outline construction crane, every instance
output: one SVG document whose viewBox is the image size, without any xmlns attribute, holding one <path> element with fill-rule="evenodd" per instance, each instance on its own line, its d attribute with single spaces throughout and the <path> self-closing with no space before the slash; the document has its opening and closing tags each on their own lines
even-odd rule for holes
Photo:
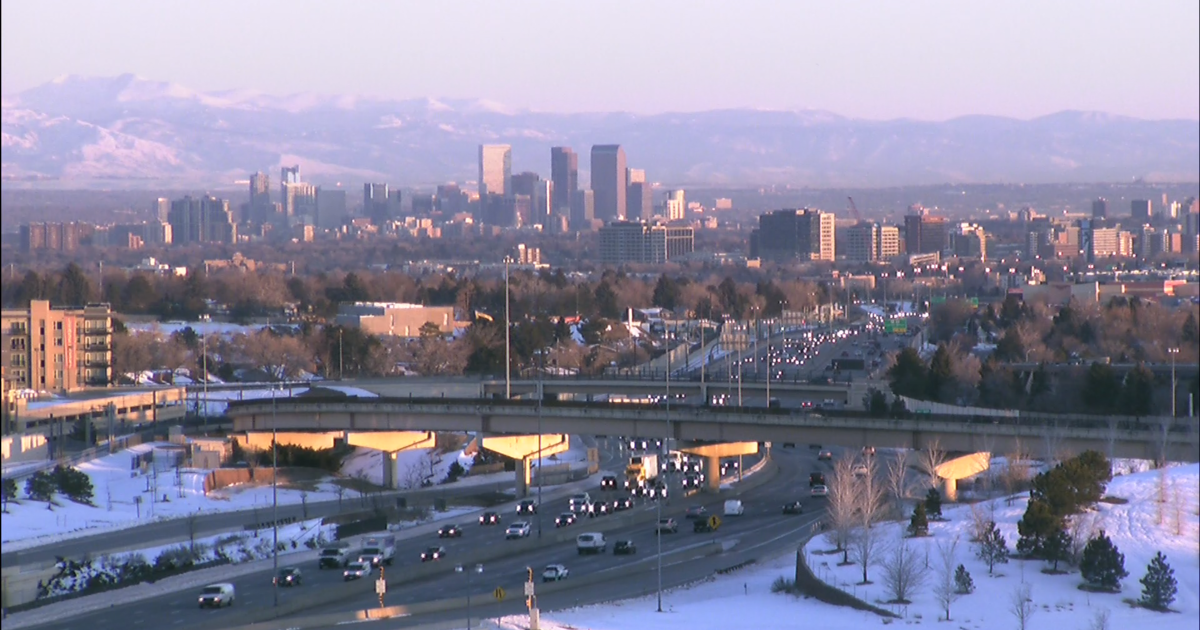
<svg viewBox="0 0 1200 630">
<path fill-rule="evenodd" d="M 856 222 L 862 222 L 863 219 L 852 197 L 848 197 L 849 208 L 852 216 Z"/>
</svg>

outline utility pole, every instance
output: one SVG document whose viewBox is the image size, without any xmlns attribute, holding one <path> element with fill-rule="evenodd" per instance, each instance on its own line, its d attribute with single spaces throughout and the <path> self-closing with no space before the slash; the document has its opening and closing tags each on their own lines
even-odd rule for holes
<svg viewBox="0 0 1200 630">
<path fill-rule="evenodd" d="M 339 381 L 344 380 L 344 352 L 343 335 L 344 329 L 339 327 L 338 333 L 339 339 Z"/>
<path fill-rule="evenodd" d="M 1167 348 L 1171 358 L 1171 414 L 1172 418 L 1176 418 L 1176 389 L 1177 385 L 1176 376 L 1176 356 L 1179 352 L 1179 347 Z"/>
<path fill-rule="evenodd" d="M 505 399 L 511 399 L 511 361 L 510 354 L 511 350 L 510 333 L 511 329 L 510 312 L 509 269 L 512 260 L 511 256 L 504 256 L 505 269 L 504 273 L 505 289 Z"/>
<path fill-rule="evenodd" d="M 665 385 L 666 401 L 665 413 L 666 427 L 666 432 L 660 452 L 662 456 L 660 461 L 666 461 L 666 456 L 669 451 L 669 447 L 671 435 L 670 413 L 671 399 L 670 385 L 671 367 L 671 351 L 670 336 L 666 342 L 667 353 L 667 365 Z M 657 573 L 657 612 L 663 612 L 662 603 L 662 531 L 659 524 L 662 518 L 662 507 L 665 497 L 659 496 L 656 505 L 657 518 L 656 527 L 656 533 L 657 551 L 656 555 Z M 664 487 L 669 489 L 669 481 Z"/>
<path fill-rule="evenodd" d="M 207 366 L 207 357 L 206 342 L 207 336 L 206 333 L 202 335 L 202 360 L 204 377 L 203 388 L 204 401 L 203 406 L 203 424 L 205 436 L 207 434 L 207 400 L 209 376 L 209 372 Z"/>
<path fill-rule="evenodd" d="M 542 511 L 540 510 L 542 499 L 543 476 L 541 471 L 543 464 L 543 444 L 542 411 L 544 395 L 544 387 L 543 376 L 545 364 L 544 360 L 545 348 L 539 348 L 539 364 L 537 388 L 538 444 L 537 499 L 539 509 L 537 514 L 538 538 L 542 538 Z M 540 304 L 540 294 L 535 294 L 535 326 Z"/>
<path fill-rule="evenodd" d="M 271 387 L 272 398 L 272 495 L 273 509 L 272 513 L 273 539 L 273 564 L 274 576 L 278 577 L 278 522 L 277 481 L 277 424 L 275 386 L 274 382 Z M 273 580 L 273 606 L 278 607 L 279 599 L 278 580 Z"/>
</svg>

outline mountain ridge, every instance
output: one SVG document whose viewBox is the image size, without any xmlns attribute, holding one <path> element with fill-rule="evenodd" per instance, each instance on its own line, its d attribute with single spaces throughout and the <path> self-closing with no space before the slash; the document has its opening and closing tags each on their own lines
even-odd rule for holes
<svg viewBox="0 0 1200 630">
<path fill-rule="evenodd" d="M 1061 183 L 1135 180 L 1194 181 L 1200 177 L 1200 122 L 1189 120 L 1145 120 L 1099 112 L 1062 111 L 1026 120 L 989 115 L 968 115 L 943 121 L 854 119 L 823 110 L 728 109 L 650 114 L 620 112 L 554 113 L 515 108 L 485 99 L 405 99 L 305 93 L 277 96 L 249 90 L 203 91 L 126 74 L 115 77 L 65 77 L 4 98 L 0 139 L 4 152 L 0 175 L 5 185 L 117 183 L 167 185 L 200 184 L 239 179 L 256 170 L 276 171 L 281 164 L 300 163 L 305 179 L 324 184 L 346 175 L 411 186 L 474 180 L 478 143 L 512 143 L 514 172 L 532 170 L 549 177 L 549 146 L 575 146 L 585 181 L 591 144 L 621 143 L 632 166 L 646 169 L 650 180 L 674 184 L 832 186 L 883 186 L 943 183 Z"/>
</svg>

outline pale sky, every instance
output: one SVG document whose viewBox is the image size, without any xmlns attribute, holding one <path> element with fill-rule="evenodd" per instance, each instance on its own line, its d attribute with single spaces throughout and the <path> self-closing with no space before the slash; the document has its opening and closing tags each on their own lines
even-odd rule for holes
<svg viewBox="0 0 1200 630">
<path fill-rule="evenodd" d="M 0 22 L 0 85 L 7 96 L 64 75 L 107 76 L 131 73 L 200 90 L 250 89 L 277 94 L 308 92 L 396 97 L 486 98 L 513 107 L 557 112 L 618 111 L 649 113 L 743 107 L 770 109 L 819 109 L 857 118 L 942 120 L 971 113 L 1029 118 L 1068 109 L 1101 111 L 1144 118 L 1200 118 L 1200 3 L 1195 0 L 1006 0 L 1002 1 L 920 0 L 727 0 L 481 1 L 131 0 L 4 0 Z"/>
</svg>

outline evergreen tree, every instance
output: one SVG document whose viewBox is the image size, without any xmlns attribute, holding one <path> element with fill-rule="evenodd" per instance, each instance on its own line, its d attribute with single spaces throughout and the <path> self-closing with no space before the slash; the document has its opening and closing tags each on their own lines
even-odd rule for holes
<svg viewBox="0 0 1200 630">
<path fill-rule="evenodd" d="M 1081 576 L 1092 586 L 1117 592 L 1120 588 L 1120 581 L 1129 574 L 1124 567 L 1124 557 L 1102 529 L 1097 536 L 1091 539 L 1085 547 L 1080 565 Z"/>
<path fill-rule="evenodd" d="M 1042 546 L 1041 555 L 1043 559 L 1052 564 L 1052 570 L 1057 573 L 1059 562 L 1068 559 L 1070 552 L 1070 540 L 1068 535 L 1060 523 L 1044 540 Z"/>
<path fill-rule="evenodd" d="M 924 536 L 928 535 L 928 521 L 926 508 L 924 502 L 917 502 L 910 520 L 909 531 L 914 536 Z"/>
<path fill-rule="evenodd" d="M 659 278 L 654 288 L 652 298 L 652 304 L 655 306 L 672 310 L 676 308 L 681 292 L 678 283 L 663 273 Z"/>
<path fill-rule="evenodd" d="M 864 398 L 864 406 L 870 416 L 877 418 L 882 418 L 887 416 L 889 407 L 885 393 L 872 387 Z"/>
<path fill-rule="evenodd" d="M 889 369 L 888 374 L 892 392 L 898 396 L 906 396 L 911 398 L 924 399 L 928 388 L 928 368 L 915 349 L 906 346 L 897 356 L 895 364 Z"/>
<path fill-rule="evenodd" d="M 83 306 L 92 300 L 92 288 L 90 279 L 78 264 L 71 262 L 65 270 L 59 283 L 58 290 L 60 303 L 64 305 Z"/>
<path fill-rule="evenodd" d="M 1121 392 L 1121 384 L 1115 372 L 1110 365 L 1096 362 L 1089 367 L 1085 377 L 1085 382 L 1081 392 L 1084 406 L 1092 411 L 1110 412 L 1117 405 Z"/>
<path fill-rule="evenodd" d="M 621 315 L 617 302 L 617 296 L 611 285 L 606 280 L 600 282 L 597 286 L 595 292 L 595 297 L 598 314 L 602 317 L 612 319 L 620 319 Z"/>
<path fill-rule="evenodd" d="M 0 498 L 2 498 L 3 504 L 3 511 L 7 513 L 9 502 L 17 498 L 18 489 L 16 480 L 12 478 L 4 478 L 0 487 Z"/>
<path fill-rule="evenodd" d="M 1150 415 L 1154 410 L 1154 374 L 1144 365 L 1139 365 L 1127 375 L 1124 386 L 1121 390 L 1120 400 L 1122 410 L 1127 414 L 1137 416 Z"/>
<path fill-rule="evenodd" d="M 964 565 L 960 564 L 957 568 L 954 575 L 955 587 L 956 593 L 961 594 L 971 594 L 975 589 L 972 578 Z"/>
<path fill-rule="evenodd" d="M 1173 569 L 1168 563 L 1160 550 L 1148 565 L 1146 574 L 1140 581 L 1143 586 L 1142 596 L 1139 602 L 1142 606 L 1156 610 L 1165 611 L 1174 600 L 1177 592 L 1177 584 Z"/>
<path fill-rule="evenodd" d="M 938 519 L 942 519 L 942 500 L 939 491 L 935 488 L 930 488 L 927 494 L 924 502 L 926 511 L 929 516 Z"/>
<path fill-rule="evenodd" d="M 990 576 L 996 564 L 1003 564 L 1008 562 L 1008 550 L 1006 541 L 995 522 L 989 522 L 983 538 L 979 541 L 978 558 L 988 564 Z"/>
<path fill-rule="evenodd" d="M 1038 498 L 1034 498 L 1029 501 L 1025 514 L 1018 523 L 1018 532 L 1020 537 L 1017 543 L 1017 552 L 1023 555 L 1038 557 L 1042 556 L 1045 540 L 1057 529 L 1061 529 L 1061 519 L 1055 515 L 1047 502 Z"/>
<path fill-rule="evenodd" d="M 928 379 L 926 385 L 925 400 L 941 401 L 944 393 L 948 391 L 954 380 L 954 374 L 953 363 L 950 351 L 945 344 L 939 344 L 930 362 Z"/>
<path fill-rule="evenodd" d="M 25 492 L 30 499 L 42 501 L 49 501 L 53 494 L 55 486 L 54 482 L 51 476 L 43 471 L 37 471 L 26 480 Z"/>
</svg>

